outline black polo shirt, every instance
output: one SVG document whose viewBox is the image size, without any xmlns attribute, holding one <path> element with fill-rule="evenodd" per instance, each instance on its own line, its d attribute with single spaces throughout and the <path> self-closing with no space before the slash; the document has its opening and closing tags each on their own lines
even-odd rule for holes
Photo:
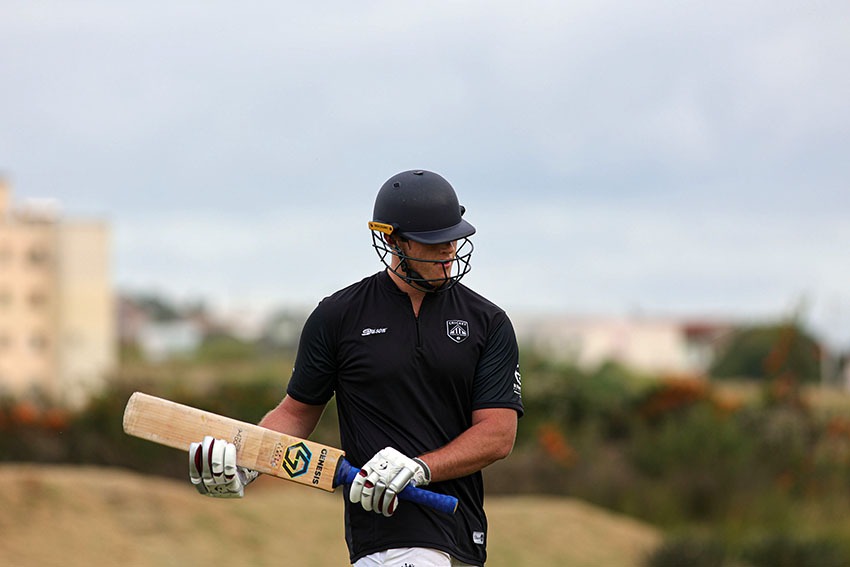
<svg viewBox="0 0 850 567">
<path fill-rule="evenodd" d="M 305 323 L 287 394 L 303 403 L 323 405 L 336 395 L 342 447 L 353 465 L 361 467 L 377 452 L 388 445 L 411 457 L 445 446 L 471 426 L 472 411 L 485 408 L 511 408 L 523 415 L 517 341 L 506 312 L 460 283 L 444 293 L 426 295 L 416 318 L 410 300 L 383 271 L 337 292 L 321 301 Z M 483 510 L 483 477 L 480 472 L 463 478 L 431 484 L 426 488 L 458 497 L 458 511 L 453 517 L 410 503 L 402 503 L 389 519 L 346 502 L 346 538 L 352 562 L 371 553 L 397 547 L 428 547 L 442 550 L 467 563 L 484 564 L 487 521 Z"/>
</svg>

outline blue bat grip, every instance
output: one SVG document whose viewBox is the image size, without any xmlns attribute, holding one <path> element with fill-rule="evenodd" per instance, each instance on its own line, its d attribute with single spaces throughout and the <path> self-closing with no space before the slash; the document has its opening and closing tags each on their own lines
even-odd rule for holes
<svg viewBox="0 0 850 567">
<path fill-rule="evenodd" d="M 452 496 L 418 488 L 409 484 L 398 495 L 401 499 L 419 504 L 450 515 L 455 513 L 458 505 L 458 499 Z M 334 486 L 345 485 L 351 484 L 354 479 L 361 470 L 351 465 L 346 459 L 342 458 L 339 463 L 336 475 L 334 481 Z"/>
</svg>

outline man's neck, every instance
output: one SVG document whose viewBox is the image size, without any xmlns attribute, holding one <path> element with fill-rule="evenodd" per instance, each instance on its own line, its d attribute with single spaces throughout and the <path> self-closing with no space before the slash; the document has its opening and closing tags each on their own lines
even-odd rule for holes
<svg viewBox="0 0 850 567">
<path fill-rule="evenodd" d="M 387 271 L 391 279 L 401 291 L 405 292 L 410 299 L 415 316 L 418 316 L 426 292 L 414 287 L 405 281 L 391 269 L 388 269 Z"/>
</svg>

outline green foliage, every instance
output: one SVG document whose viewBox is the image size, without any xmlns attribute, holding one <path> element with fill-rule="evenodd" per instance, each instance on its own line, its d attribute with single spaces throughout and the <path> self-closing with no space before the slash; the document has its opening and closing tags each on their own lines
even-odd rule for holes
<svg viewBox="0 0 850 567">
<path fill-rule="evenodd" d="M 590 373 L 569 365 L 531 358 L 524 352 L 524 401 L 527 415 L 520 423 L 521 437 L 512 457 L 487 474 L 489 489 L 567 494 L 667 527 L 712 526 L 722 538 L 738 539 L 762 530 L 777 531 L 813 521 L 820 527 L 850 515 L 850 413 L 850 409 L 830 404 L 832 419 L 821 419 L 799 388 L 791 398 L 776 393 L 770 405 L 746 388 L 742 398 L 727 386 L 721 395 L 718 383 L 695 379 L 643 379 L 610 364 Z M 764 384 L 772 392 L 783 392 L 785 375 L 781 372 Z M 518 484 L 516 478 L 527 478 L 527 470 L 535 470 L 534 479 Z M 850 522 L 838 529 L 850 539 Z M 791 360 L 777 356 L 775 363 Z"/>
<path fill-rule="evenodd" d="M 806 566 L 829 567 L 845 567 L 850 564 L 850 555 L 846 546 L 838 542 L 824 538 L 802 539 L 784 535 L 775 535 L 757 542 L 743 551 L 743 558 L 755 567 L 797 567 Z"/>
<path fill-rule="evenodd" d="M 814 382 L 818 380 L 820 371 L 819 348 L 816 341 L 795 321 L 782 324 L 763 326 L 755 326 L 743 329 L 734 334 L 718 355 L 709 372 L 713 378 L 747 378 L 765 381 L 785 376 L 801 382 Z"/>
<path fill-rule="evenodd" d="M 654 478 L 664 479 L 689 478 L 686 493 L 681 495 L 683 502 L 692 502 L 690 513 L 698 515 L 707 507 L 712 507 L 725 500 L 737 479 L 747 478 L 745 474 L 754 465 L 753 461 L 755 440 L 744 432 L 738 420 L 733 417 L 720 415 L 714 408 L 706 404 L 701 404 L 686 413 L 655 426 L 641 426 L 633 438 L 630 447 L 632 461 L 638 470 Z"/>
<path fill-rule="evenodd" d="M 666 541 L 647 558 L 645 563 L 646 567 L 729 567 L 728 553 L 723 543 L 716 540 L 703 538 L 690 538 L 680 537 Z"/>
<path fill-rule="evenodd" d="M 812 567 L 844 567 L 850 564 L 850 554 L 845 544 L 828 538 L 812 538 L 790 534 L 775 534 L 768 537 L 746 540 L 737 545 L 732 545 L 716 538 L 699 535 L 680 535 L 668 539 L 648 556 L 644 563 L 645 567 Z"/>
<path fill-rule="evenodd" d="M 239 339 L 229 335 L 210 335 L 203 340 L 195 355 L 198 362 L 204 363 L 208 363 L 250 360 L 259 353 L 258 347 L 255 343 Z"/>
<path fill-rule="evenodd" d="M 138 305 L 140 309 L 149 314 L 154 321 L 163 322 L 175 321 L 180 319 L 181 315 L 181 310 L 171 302 L 160 297 L 146 294 L 132 298 Z"/>
<path fill-rule="evenodd" d="M 605 437 L 621 437 L 628 426 L 630 406 L 633 395 L 640 389 L 641 379 L 618 364 L 608 362 L 592 372 L 587 372 L 569 364 L 552 362 L 541 358 L 533 352 L 523 354 L 523 372 L 526 377 L 523 383 L 523 400 L 526 416 L 520 424 L 526 440 L 542 424 L 553 422 L 570 429 L 590 428 L 596 430 Z"/>
</svg>

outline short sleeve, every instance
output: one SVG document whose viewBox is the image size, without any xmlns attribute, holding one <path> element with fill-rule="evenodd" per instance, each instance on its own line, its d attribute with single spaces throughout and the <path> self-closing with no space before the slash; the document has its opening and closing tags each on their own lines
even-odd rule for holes
<svg viewBox="0 0 850 567">
<path fill-rule="evenodd" d="M 333 397 L 336 386 L 337 373 L 336 354 L 336 342 L 332 330 L 337 327 L 329 322 L 330 313 L 326 303 L 322 301 L 306 320 L 301 334 L 294 367 L 287 389 L 287 394 L 298 401 L 313 405 L 324 405 Z"/>
<path fill-rule="evenodd" d="M 493 320 L 482 355 L 477 365 L 473 387 L 473 409 L 504 407 L 515 409 L 521 417 L 524 412 L 521 395 L 521 379 L 519 367 L 519 351 L 513 326 L 505 313 L 501 311 Z"/>
</svg>

